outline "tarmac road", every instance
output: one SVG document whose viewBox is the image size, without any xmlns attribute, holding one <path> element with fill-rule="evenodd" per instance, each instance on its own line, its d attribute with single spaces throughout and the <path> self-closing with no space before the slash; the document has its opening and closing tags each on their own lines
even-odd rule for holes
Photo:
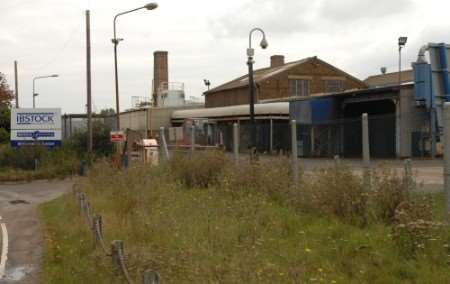
<svg viewBox="0 0 450 284">
<path fill-rule="evenodd" d="M 37 208 L 38 204 L 54 199 L 67 192 L 72 188 L 73 181 L 69 180 L 51 182 L 47 181 L 38 181 L 22 184 L 0 185 L 0 225 L 3 223 L 8 233 L 8 250 L 5 273 L 4 277 L 0 279 L 0 284 L 25 284 L 38 283 L 39 270 L 42 252 L 42 237 L 41 230 Z M 2 273 L 1 268 L 2 260 L 0 259 L 0 277 Z M 2 231 L 0 226 L 0 238 L 1 240 Z M 0 250 L 2 246 L 0 240 Z M 2 254 L 0 251 L 0 258 Z"/>
</svg>

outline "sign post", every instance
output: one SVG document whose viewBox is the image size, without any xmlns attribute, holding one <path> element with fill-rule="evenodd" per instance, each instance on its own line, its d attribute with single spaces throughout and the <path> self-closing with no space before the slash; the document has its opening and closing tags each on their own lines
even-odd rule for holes
<svg viewBox="0 0 450 284">
<path fill-rule="evenodd" d="M 110 134 L 110 141 L 113 143 L 124 142 L 125 140 L 125 135 L 124 131 L 111 131 Z"/>
</svg>

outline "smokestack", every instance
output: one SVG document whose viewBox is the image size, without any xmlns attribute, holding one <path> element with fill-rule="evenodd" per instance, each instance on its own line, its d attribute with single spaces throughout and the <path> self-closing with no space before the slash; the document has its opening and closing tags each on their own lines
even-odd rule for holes
<svg viewBox="0 0 450 284">
<path fill-rule="evenodd" d="M 168 75 L 168 52 L 166 51 L 155 51 L 154 54 L 154 69 L 153 92 L 153 104 L 154 106 L 158 106 L 159 102 L 158 101 L 158 89 L 169 82 Z"/>
<path fill-rule="evenodd" d="M 281 66 L 285 64 L 284 60 L 284 56 L 282 55 L 274 55 L 269 59 L 271 59 L 271 63 L 270 67 L 277 67 Z"/>
</svg>

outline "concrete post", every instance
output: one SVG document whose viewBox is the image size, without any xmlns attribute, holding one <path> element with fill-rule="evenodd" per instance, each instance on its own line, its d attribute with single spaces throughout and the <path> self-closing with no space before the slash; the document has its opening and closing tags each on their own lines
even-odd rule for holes
<svg viewBox="0 0 450 284">
<path fill-rule="evenodd" d="M 166 142 L 165 135 L 165 131 L 164 127 L 160 127 L 160 151 L 161 151 L 160 155 L 163 160 L 170 160 L 170 155 L 168 150 L 168 146 Z"/>
<path fill-rule="evenodd" d="M 311 150 L 310 157 L 314 157 L 315 155 L 315 130 L 314 126 L 311 126 L 311 137 L 310 135 Z"/>
<path fill-rule="evenodd" d="M 336 169 L 340 167 L 341 162 L 340 161 L 340 157 L 339 155 L 335 155 L 334 158 L 334 164 Z"/>
<path fill-rule="evenodd" d="M 444 148 L 444 185 L 445 207 L 445 221 L 450 224 L 450 103 L 446 102 L 444 105 L 444 111 L 443 124 L 444 136 L 443 134 L 444 142 L 443 140 Z"/>
<path fill-rule="evenodd" d="M 236 165 L 239 163 L 239 128 L 237 123 L 233 123 L 233 154 Z"/>
<path fill-rule="evenodd" d="M 100 243 L 102 238 L 103 238 L 103 220 L 101 215 L 95 215 L 93 218 L 93 230 L 96 243 Z"/>
<path fill-rule="evenodd" d="M 368 190 L 370 189 L 370 153 L 369 134 L 368 115 L 369 114 L 365 113 L 362 116 L 362 143 L 363 161 L 363 165 L 364 171 L 363 176 L 365 188 Z"/>
<path fill-rule="evenodd" d="M 411 191 L 413 186 L 412 168 L 411 159 L 405 159 L 404 162 L 404 174 L 405 180 L 407 184 L 408 190 Z"/>
<path fill-rule="evenodd" d="M 296 120 L 291 120 L 291 146 L 292 152 L 291 150 L 292 161 L 292 165 L 293 181 L 295 186 L 298 187 L 299 177 L 299 168 L 297 138 L 297 125 Z"/>
<path fill-rule="evenodd" d="M 115 267 L 120 268 L 121 266 L 121 261 L 120 256 L 122 251 L 123 253 L 123 241 L 119 240 L 113 240 L 111 244 L 111 253 L 112 261 L 115 266 Z"/>
<path fill-rule="evenodd" d="M 195 139 L 196 141 L 195 132 L 195 126 L 193 125 L 191 125 L 190 130 L 191 138 L 190 136 L 191 140 L 191 144 L 190 142 L 191 146 L 190 144 L 191 148 L 190 146 L 191 155 L 193 155 L 195 151 Z"/>
<path fill-rule="evenodd" d="M 84 193 L 82 191 L 79 195 L 80 212 L 80 215 L 83 216 L 85 215 L 85 206 L 86 198 Z"/>
<path fill-rule="evenodd" d="M 160 275 L 156 272 L 150 271 L 152 270 L 148 270 L 144 272 L 143 281 L 144 284 L 159 284 L 160 282 Z"/>
<path fill-rule="evenodd" d="M 370 152 L 369 135 L 368 116 L 367 112 L 362 115 L 362 143 L 363 159 L 363 163 L 365 168 L 370 168 Z"/>
<path fill-rule="evenodd" d="M 273 152 L 273 134 L 274 130 L 273 119 L 270 119 L 270 140 L 269 151 L 271 155 Z"/>
</svg>

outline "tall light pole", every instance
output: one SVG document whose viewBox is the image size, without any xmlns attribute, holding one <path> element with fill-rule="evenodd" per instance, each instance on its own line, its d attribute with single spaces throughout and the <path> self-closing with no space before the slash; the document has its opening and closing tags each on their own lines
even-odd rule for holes
<svg viewBox="0 0 450 284">
<path fill-rule="evenodd" d="M 39 79 L 51 78 L 55 78 L 60 76 L 57 74 L 52 74 L 54 75 L 38 76 L 33 78 L 33 108 L 35 108 L 35 97 L 39 95 L 35 92 L 35 81 Z"/>
<path fill-rule="evenodd" d="M 399 90 L 401 87 L 402 80 L 401 73 L 401 52 L 402 48 L 406 45 L 407 39 L 407 37 L 404 37 L 402 36 L 398 38 L 399 56 L 399 73 L 398 77 L 399 85 Z"/>
<path fill-rule="evenodd" d="M 118 72 L 117 59 L 117 47 L 119 43 L 119 42 L 124 39 L 118 38 L 117 39 L 116 32 L 116 21 L 119 16 L 143 9 L 152 10 L 156 9 L 159 6 L 155 3 L 150 3 L 140 7 L 127 11 L 118 14 L 114 17 L 113 24 L 113 28 L 114 36 L 112 40 L 112 42 L 114 46 L 114 57 L 115 79 L 115 84 L 116 106 L 116 130 L 120 130 L 120 118 L 119 97 Z"/>
<path fill-rule="evenodd" d="M 205 85 L 206 86 L 208 91 L 210 90 L 210 84 L 211 86 L 210 80 L 206 79 L 203 80 Z"/>
<path fill-rule="evenodd" d="M 263 37 L 260 43 L 261 48 L 265 50 L 268 46 L 268 43 L 266 39 L 265 32 L 259 28 L 255 28 L 250 31 L 249 36 L 249 47 L 247 50 L 247 55 L 248 59 L 247 63 L 248 67 L 249 94 L 250 118 L 250 128 L 251 134 L 249 146 L 250 150 L 250 157 L 252 160 L 256 158 L 257 150 L 256 131 L 255 114 L 254 109 L 255 99 L 255 95 L 253 71 L 253 66 L 254 62 L 253 58 L 255 53 L 252 47 L 252 34 L 257 31 L 261 32 Z"/>
</svg>

